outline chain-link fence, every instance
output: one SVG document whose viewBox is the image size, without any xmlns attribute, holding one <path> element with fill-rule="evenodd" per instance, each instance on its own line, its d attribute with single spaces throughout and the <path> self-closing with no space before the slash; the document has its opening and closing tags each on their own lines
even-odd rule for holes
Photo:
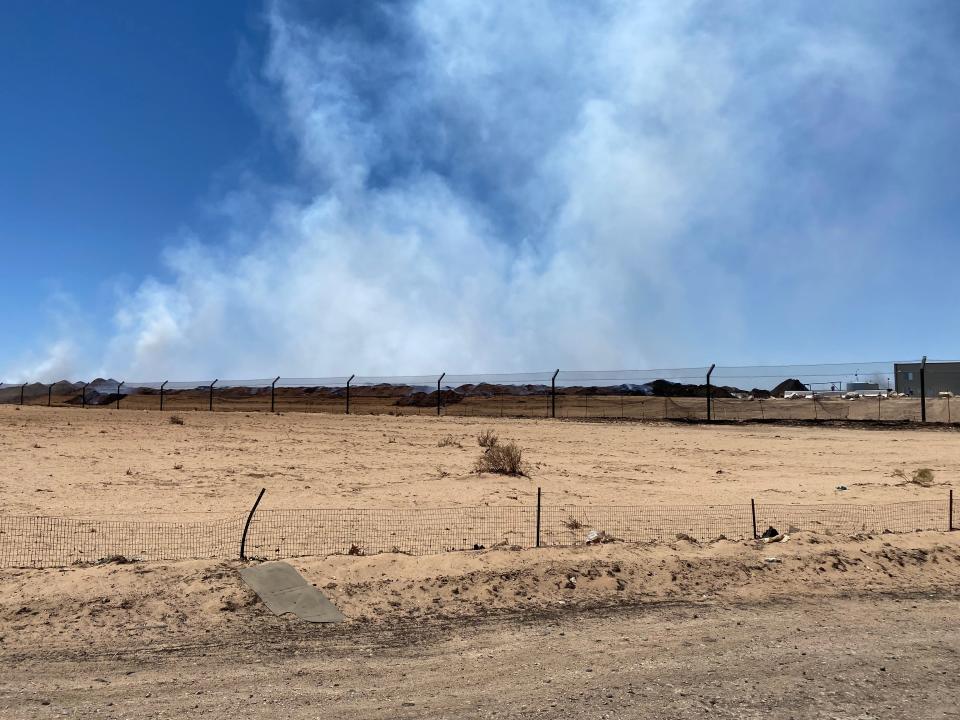
<svg viewBox="0 0 960 720">
<path fill-rule="evenodd" d="M 149 561 L 238 557 L 243 537 L 247 558 L 270 559 L 347 554 L 405 553 L 415 555 L 498 547 L 568 546 L 586 543 L 594 532 L 604 540 L 623 542 L 671 541 L 681 536 L 703 542 L 725 537 L 733 540 L 754 537 L 770 526 L 782 531 L 799 530 L 842 535 L 900 533 L 929 530 L 947 531 L 960 527 L 960 512 L 952 503 L 952 493 L 943 499 L 879 505 L 799 505 L 756 503 L 704 506 L 547 506 L 473 507 L 430 509 L 344 509 L 258 510 L 246 522 L 243 517 L 191 522 L 163 522 L 0 516 L 0 567 L 46 567 L 98 562 L 115 558 Z"/>
<path fill-rule="evenodd" d="M 0 384 L 0 403 L 78 407 L 177 410 L 223 410 L 368 414 L 583 418 L 617 418 L 637 420 L 752 421 L 956 422 L 955 394 L 960 394 L 960 361 L 920 360 L 808 365 L 756 366 L 719 366 L 666 369 L 604 371 L 552 371 L 504 374 L 393 376 L 348 376 L 317 378 L 266 378 L 247 380 L 210 379 L 193 381 L 124 381 L 100 379 L 89 382 Z"/>
</svg>

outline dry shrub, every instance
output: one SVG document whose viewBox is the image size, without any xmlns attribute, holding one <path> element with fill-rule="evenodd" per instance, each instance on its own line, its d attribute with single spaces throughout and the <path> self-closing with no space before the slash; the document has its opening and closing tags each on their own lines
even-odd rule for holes
<svg viewBox="0 0 960 720">
<path fill-rule="evenodd" d="M 461 448 L 462 446 L 460 442 L 450 433 L 438 442 L 437 447 L 454 447 Z"/>
<path fill-rule="evenodd" d="M 498 443 L 488 447 L 476 462 L 475 469 L 477 473 L 487 472 L 507 475 L 520 476 L 526 475 L 522 459 L 522 451 L 513 441 L 505 444 Z"/>
<path fill-rule="evenodd" d="M 932 487 L 934 479 L 934 474 L 932 470 L 928 468 L 921 468 L 914 471 L 911 478 L 911 482 L 922 487 Z"/>
<path fill-rule="evenodd" d="M 184 421 L 182 417 L 178 415 L 170 415 L 169 420 L 170 424 L 179 425 L 184 425 Z"/>
<path fill-rule="evenodd" d="M 486 429 L 479 433 L 477 437 L 478 445 L 483 448 L 489 449 L 498 445 L 499 440 L 497 434 L 491 429 Z"/>
<path fill-rule="evenodd" d="M 563 523 L 566 528 L 570 530 L 576 530 L 581 529 L 585 526 L 580 520 L 570 515 Z"/>
</svg>

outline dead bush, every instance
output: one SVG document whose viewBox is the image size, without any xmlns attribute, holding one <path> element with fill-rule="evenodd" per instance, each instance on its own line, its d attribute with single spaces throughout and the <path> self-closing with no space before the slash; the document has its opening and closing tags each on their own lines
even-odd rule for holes
<svg viewBox="0 0 960 720">
<path fill-rule="evenodd" d="M 478 445 L 483 448 L 489 449 L 498 445 L 499 440 L 497 434 L 491 429 L 486 429 L 479 433 L 477 437 Z"/>
<path fill-rule="evenodd" d="M 497 444 L 487 447 L 476 463 L 475 468 L 477 473 L 487 472 L 515 476 L 525 476 L 526 474 L 522 460 L 522 450 L 513 441 L 505 444 Z"/>
<path fill-rule="evenodd" d="M 570 515 L 563 523 L 566 528 L 570 530 L 578 530 L 583 528 L 584 524 L 578 519 Z"/>
<path fill-rule="evenodd" d="M 462 446 L 460 442 L 450 433 L 438 442 L 437 447 L 454 447 L 461 448 Z"/>
<path fill-rule="evenodd" d="M 932 487 L 934 480 L 934 472 L 929 468 L 919 468 L 912 474 L 911 481 L 912 483 L 922 487 Z"/>
<path fill-rule="evenodd" d="M 179 425 L 184 425 L 184 421 L 182 417 L 178 415 L 170 415 L 169 420 L 170 424 Z"/>
</svg>

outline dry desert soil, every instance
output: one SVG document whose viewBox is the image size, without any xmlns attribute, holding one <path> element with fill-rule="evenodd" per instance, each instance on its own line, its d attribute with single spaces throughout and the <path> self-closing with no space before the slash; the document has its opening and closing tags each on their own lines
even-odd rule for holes
<svg viewBox="0 0 960 720">
<path fill-rule="evenodd" d="M 327 627 L 272 615 L 238 577 L 239 559 L 104 564 L 40 569 L 0 567 L 0 718 L 181 718 L 960 718 L 960 533 L 936 532 L 846 536 L 799 532 L 782 544 L 729 540 L 518 549 L 501 548 L 414 557 L 400 554 L 295 558 L 290 561 L 345 613 L 347 622 Z M 944 498 L 960 471 L 960 436 L 956 432 L 769 426 L 723 426 L 449 418 L 183 412 L 181 426 L 159 412 L 0 407 L 0 497 L 4 514 L 193 518 L 243 513 L 262 486 L 272 507 L 412 507 L 528 503 L 536 489 L 573 504 L 686 504 L 734 502 L 877 503 Z M 477 432 L 488 428 L 522 446 L 530 477 L 476 476 Z M 933 470 L 933 486 L 921 487 L 904 479 L 921 466 Z"/>
</svg>

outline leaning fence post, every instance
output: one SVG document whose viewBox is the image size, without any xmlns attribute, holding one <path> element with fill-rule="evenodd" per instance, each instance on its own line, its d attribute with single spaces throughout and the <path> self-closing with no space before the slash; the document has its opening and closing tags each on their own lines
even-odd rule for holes
<svg viewBox="0 0 960 720">
<path fill-rule="evenodd" d="M 161 383 L 160 390 L 160 410 L 163 411 L 164 399 L 164 389 L 167 384 L 170 381 L 166 380 Z"/>
<path fill-rule="evenodd" d="M 350 385 L 351 381 L 356 377 L 353 373 L 348 379 L 346 385 L 346 414 L 349 415 L 350 413 Z"/>
<path fill-rule="evenodd" d="M 927 361 L 927 357 L 923 356 L 921 361 L 920 372 L 920 384 L 921 406 L 921 422 L 926 422 L 927 418 L 926 411 L 925 373 L 925 366 Z"/>
<path fill-rule="evenodd" d="M 275 409 L 275 387 L 281 376 L 277 376 L 274 380 L 271 385 L 271 406 L 270 410 L 272 414 Z"/>
<path fill-rule="evenodd" d="M 214 387 L 218 380 L 219 379 L 215 379 L 209 386 L 209 399 L 208 410 L 211 411 L 213 410 L 213 401 Z"/>
<path fill-rule="evenodd" d="M 19 405 L 22 406 L 24 401 L 24 389 L 26 385 L 26 383 L 25 383 L 21 385 L 20 392 L 20 398 Z"/>
<path fill-rule="evenodd" d="M 707 373 L 706 378 L 707 404 L 707 421 L 712 422 L 712 396 L 711 375 L 715 368 L 715 363 L 710 365 L 710 367 Z"/>
<path fill-rule="evenodd" d="M 437 384 L 437 415 L 440 416 L 441 414 L 441 382 L 445 376 L 445 372 L 444 371 L 438 379 Z"/>
<path fill-rule="evenodd" d="M 240 560 L 246 560 L 245 551 L 245 544 L 249 528 L 255 512 L 265 492 L 265 488 L 262 488 L 247 518 L 241 539 L 240 550 Z"/>
<path fill-rule="evenodd" d="M 122 386 L 124 385 L 125 381 L 121 381 L 117 387 L 117 391 L 116 408 L 118 409 L 120 408 L 121 390 Z"/>
<path fill-rule="evenodd" d="M 52 388 L 54 384 L 53 383 L 48 386 L 48 402 L 46 406 L 51 407 L 52 392 Z"/>
<path fill-rule="evenodd" d="M 751 498 L 751 506 L 752 524 L 753 538 L 756 539 L 758 538 L 756 516 L 755 502 L 753 498 Z"/>
<path fill-rule="evenodd" d="M 555 381 L 557 376 L 559 372 L 559 369 L 556 369 L 552 377 L 551 382 L 551 418 L 555 418 L 556 402 Z"/>
<path fill-rule="evenodd" d="M 536 520 L 536 526 L 535 545 L 538 549 L 541 545 L 541 488 L 538 486 L 537 491 Z"/>
</svg>

